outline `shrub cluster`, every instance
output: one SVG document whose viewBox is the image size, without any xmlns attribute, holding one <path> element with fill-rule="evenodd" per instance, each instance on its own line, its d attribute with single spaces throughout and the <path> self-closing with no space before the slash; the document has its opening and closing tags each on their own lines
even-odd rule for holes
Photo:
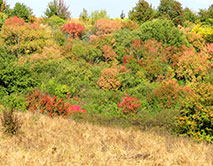
<svg viewBox="0 0 213 166">
<path fill-rule="evenodd" d="M 81 109 L 80 106 L 76 105 L 70 105 L 72 104 L 65 102 L 61 97 L 59 100 L 59 98 L 55 96 L 51 96 L 47 94 L 43 94 L 39 91 L 37 90 L 32 93 L 27 95 L 26 99 L 29 104 L 28 106 L 28 110 L 33 111 L 38 111 L 42 113 L 47 114 L 52 117 L 55 116 L 59 116 L 68 117 L 73 111 L 80 112 L 86 112 L 86 110 Z"/>
</svg>

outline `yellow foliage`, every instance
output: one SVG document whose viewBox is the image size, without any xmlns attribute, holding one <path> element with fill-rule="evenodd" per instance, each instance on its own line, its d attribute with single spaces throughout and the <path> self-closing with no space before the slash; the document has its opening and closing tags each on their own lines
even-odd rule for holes
<svg viewBox="0 0 213 166">
<path fill-rule="evenodd" d="M 202 35 L 208 42 L 212 43 L 213 41 L 213 27 L 209 26 L 205 26 L 197 25 L 192 29 L 192 32 Z"/>
</svg>

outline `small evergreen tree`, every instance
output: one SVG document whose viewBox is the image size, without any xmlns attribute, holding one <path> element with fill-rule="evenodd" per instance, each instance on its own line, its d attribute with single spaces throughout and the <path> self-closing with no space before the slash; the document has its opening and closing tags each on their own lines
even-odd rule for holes
<svg viewBox="0 0 213 166">
<path fill-rule="evenodd" d="M 152 20 L 154 17 L 154 12 L 151 5 L 149 5 L 149 3 L 144 0 L 139 0 L 139 1 L 134 8 L 130 11 L 129 12 L 129 17 L 130 19 L 139 23 L 143 23 L 149 20 Z"/>
<path fill-rule="evenodd" d="M 120 18 L 123 19 L 125 18 L 125 14 L 123 10 L 122 11 L 120 15 Z"/>
<path fill-rule="evenodd" d="M 48 18 L 54 15 L 58 16 L 63 19 L 70 18 L 71 14 L 68 10 L 69 8 L 70 7 L 66 6 L 64 0 L 55 0 L 51 1 L 48 5 L 48 7 L 45 12 L 45 16 L 49 17 Z"/>
<path fill-rule="evenodd" d="M 184 18 L 182 6 L 182 4 L 175 0 L 161 0 L 160 4 L 158 8 L 157 16 L 161 18 L 166 19 L 172 20 L 172 21 L 176 26 L 180 24 L 181 25 L 183 24 Z"/>
</svg>

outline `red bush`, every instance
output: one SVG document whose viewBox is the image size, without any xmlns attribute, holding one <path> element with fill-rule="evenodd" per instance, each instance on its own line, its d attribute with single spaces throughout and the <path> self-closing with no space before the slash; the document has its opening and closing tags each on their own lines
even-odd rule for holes
<svg viewBox="0 0 213 166">
<path fill-rule="evenodd" d="M 77 112 L 86 112 L 86 110 L 82 110 L 79 105 L 72 105 L 69 103 L 64 102 L 64 100 L 62 99 L 60 99 L 55 96 L 51 96 L 47 94 L 43 94 L 39 91 L 35 91 L 31 94 L 28 94 L 26 98 L 27 102 L 29 103 L 28 108 L 28 110 L 33 111 L 38 111 L 38 110 L 42 113 L 48 114 L 48 115 L 52 117 L 55 116 L 61 116 L 65 117 L 69 116 L 70 113 L 74 111 Z"/>
<path fill-rule="evenodd" d="M 71 37 L 77 39 L 80 37 L 81 33 L 85 28 L 81 25 L 80 24 L 72 23 L 71 24 L 69 23 L 64 25 L 63 26 L 61 29 L 61 31 L 68 34 L 70 38 Z"/>
<path fill-rule="evenodd" d="M 127 93 L 125 98 L 123 98 L 123 101 L 117 105 L 119 108 L 122 108 L 124 114 L 135 113 L 136 113 L 136 112 L 141 105 L 137 98 L 135 96 L 134 98 L 129 96 Z"/>
<path fill-rule="evenodd" d="M 25 24 L 25 21 L 17 16 L 13 17 L 11 17 L 6 20 L 6 25 L 11 25 L 20 26 Z"/>
</svg>

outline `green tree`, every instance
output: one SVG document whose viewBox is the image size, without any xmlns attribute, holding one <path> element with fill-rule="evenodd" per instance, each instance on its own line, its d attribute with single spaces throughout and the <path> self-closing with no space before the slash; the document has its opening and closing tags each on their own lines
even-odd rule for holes
<svg viewBox="0 0 213 166">
<path fill-rule="evenodd" d="M 83 11 L 80 15 L 80 19 L 82 19 L 84 21 L 88 21 L 89 17 L 88 12 L 84 7 L 83 10 Z"/>
<path fill-rule="evenodd" d="M 120 18 L 123 19 L 125 18 L 125 14 L 123 10 L 122 11 L 120 15 Z"/>
<path fill-rule="evenodd" d="M 23 4 L 19 3 L 16 3 L 15 6 L 11 11 L 10 16 L 17 16 L 23 19 L 27 22 L 29 22 L 31 17 L 32 17 L 33 13 L 31 8 L 27 7 L 26 5 L 22 3 Z"/>
<path fill-rule="evenodd" d="M 54 15 L 58 16 L 63 19 L 70 18 L 71 14 L 69 11 L 69 7 L 67 6 L 66 5 L 64 1 L 65 0 L 55 0 L 51 1 L 48 5 L 48 7 L 45 12 L 45 16 L 49 17 L 48 18 Z"/>
<path fill-rule="evenodd" d="M 173 22 L 176 26 L 180 24 L 181 25 L 183 24 L 184 18 L 182 4 L 179 2 L 175 0 L 161 0 L 160 4 L 158 8 L 157 17 L 159 17 L 165 19 L 165 18 L 173 21 Z"/>
<path fill-rule="evenodd" d="M 201 22 L 204 22 L 202 23 L 213 25 L 213 4 L 207 9 L 209 10 L 205 10 L 201 9 L 198 14 L 199 14 Z"/>
<path fill-rule="evenodd" d="M 151 5 L 149 5 L 149 3 L 144 0 L 139 0 L 139 1 L 136 5 L 130 12 L 129 10 L 129 17 L 130 19 L 139 23 L 143 23 L 149 20 L 152 20 L 154 17 L 154 10 L 153 10 Z"/>
<path fill-rule="evenodd" d="M 90 17 L 92 20 L 93 25 L 98 19 L 103 18 L 109 18 L 108 14 L 107 16 L 107 11 L 106 10 L 102 10 L 98 11 L 100 10 L 96 10 L 92 12 Z"/>
<path fill-rule="evenodd" d="M 195 14 L 197 13 L 192 12 L 189 8 L 185 8 L 183 11 L 184 19 L 185 21 L 189 21 L 193 23 L 195 23 L 198 18 L 199 17 Z"/>
</svg>

